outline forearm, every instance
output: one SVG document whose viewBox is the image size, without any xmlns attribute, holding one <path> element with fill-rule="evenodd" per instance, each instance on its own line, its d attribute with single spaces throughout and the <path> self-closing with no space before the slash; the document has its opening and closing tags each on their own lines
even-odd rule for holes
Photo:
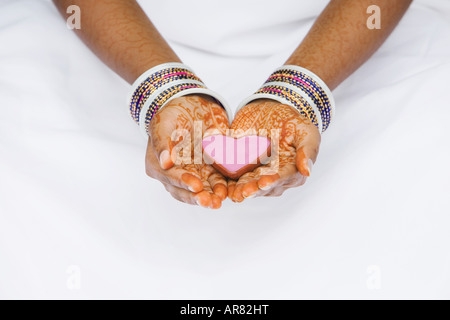
<svg viewBox="0 0 450 320">
<path fill-rule="evenodd" d="M 95 54 L 106 64 L 129 83 L 133 82 L 145 71 L 157 65 L 168 62 L 180 62 L 180 60 L 160 34 L 135 0 L 53 0 L 55 4 L 63 16 L 67 16 L 66 11 L 68 6 L 73 5 L 79 6 L 81 10 L 81 29 L 75 31 L 78 35 Z"/>
<path fill-rule="evenodd" d="M 336 87 L 370 58 L 373 53 L 380 47 L 394 29 L 413 0 L 331 0 L 329 4 L 318 18 L 310 31 L 304 40 L 288 60 L 286 64 L 300 66 L 310 70 L 319 76 L 332 90 Z M 368 29 L 367 24 L 368 15 L 367 8 L 372 5 L 378 5 L 381 10 L 381 29 Z"/>
</svg>

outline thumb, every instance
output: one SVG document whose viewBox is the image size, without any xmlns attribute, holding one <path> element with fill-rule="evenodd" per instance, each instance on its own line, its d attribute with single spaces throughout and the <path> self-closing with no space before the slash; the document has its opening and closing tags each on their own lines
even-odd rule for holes
<svg viewBox="0 0 450 320">
<path fill-rule="evenodd" d="M 310 132 L 303 134 L 301 139 L 296 145 L 296 166 L 301 175 L 308 177 L 310 176 L 319 151 L 320 141 L 321 140 L 319 131 L 317 129 L 314 133 Z"/>
<path fill-rule="evenodd" d="M 166 170 L 172 168 L 174 165 L 176 160 L 177 154 L 174 150 L 175 146 L 179 141 L 176 140 L 182 139 L 178 135 L 176 131 L 176 125 L 175 121 L 169 121 L 159 122 L 155 121 L 155 123 L 151 123 L 149 130 L 150 134 L 150 138 L 149 138 L 156 156 L 162 169 Z M 153 120 L 159 120 L 158 118 Z"/>
</svg>

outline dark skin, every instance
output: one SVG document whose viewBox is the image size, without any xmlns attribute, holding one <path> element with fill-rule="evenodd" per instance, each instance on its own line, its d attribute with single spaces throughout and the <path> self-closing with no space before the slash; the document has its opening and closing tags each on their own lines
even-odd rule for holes
<svg viewBox="0 0 450 320">
<path fill-rule="evenodd" d="M 124 79 L 131 84 L 143 73 L 153 67 L 168 62 L 181 62 L 181 60 L 170 47 L 135 0 L 128 0 L 53 0 L 55 4 L 63 16 L 67 17 L 66 9 L 71 5 L 79 5 L 81 12 L 81 30 L 74 30 L 84 43 L 107 65 Z"/>
<path fill-rule="evenodd" d="M 285 64 L 297 65 L 310 70 L 321 78 L 331 89 L 335 88 L 365 62 L 385 41 L 407 10 L 413 0 L 331 0 L 306 37 Z M 128 82 L 132 83 L 146 70 L 163 63 L 181 61 L 153 25 L 135 0 L 52 0 L 66 18 L 66 8 L 71 5 L 79 5 L 82 13 L 82 29 L 75 31 L 90 49 L 106 64 Z M 282 195 L 285 189 L 302 185 L 310 174 L 320 146 L 320 135 L 314 126 L 291 107 L 268 100 L 258 100 L 244 107 L 236 116 L 231 128 L 244 130 L 281 129 L 280 152 L 280 172 L 267 172 L 265 166 L 243 176 L 237 181 L 228 181 L 229 196 L 233 201 L 240 202 L 249 197 Z M 173 163 L 172 155 L 175 145 L 167 142 L 171 139 L 165 124 L 170 128 L 174 126 L 181 128 L 191 121 L 200 120 L 205 131 L 227 127 L 226 115 L 215 111 L 212 119 L 205 118 L 206 110 L 220 108 L 216 103 L 202 96 L 197 96 L 195 102 L 188 98 L 180 99 L 164 107 L 157 115 L 162 114 L 151 125 L 146 161 L 147 173 L 162 182 L 170 193 L 178 200 L 217 209 L 224 198 L 224 187 L 227 183 L 213 168 L 205 164 L 192 167 Z M 382 26 L 380 30 L 369 30 L 365 24 L 368 18 L 367 9 L 372 4 L 381 8 Z M 188 122 L 182 114 L 200 114 L 199 118 L 193 116 Z M 248 122 L 249 118 L 255 119 L 264 116 L 267 120 Z"/>
<path fill-rule="evenodd" d="M 332 91 L 371 57 L 385 41 L 395 28 L 411 4 L 413 0 L 332 0 L 317 19 L 306 37 L 285 64 L 301 66 L 316 73 Z M 367 8 L 372 5 L 380 6 L 381 13 L 381 29 L 367 29 Z"/>
</svg>

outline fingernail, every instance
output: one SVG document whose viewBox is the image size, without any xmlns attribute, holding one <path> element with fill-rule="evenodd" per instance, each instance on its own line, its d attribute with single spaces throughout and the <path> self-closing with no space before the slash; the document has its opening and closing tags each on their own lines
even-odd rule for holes
<svg viewBox="0 0 450 320">
<path fill-rule="evenodd" d="M 188 185 L 188 189 L 192 192 L 194 193 L 195 192 L 193 187 L 189 186 Z"/>
<path fill-rule="evenodd" d="M 244 198 L 247 199 L 251 199 L 256 197 L 256 193 L 253 194 L 249 196 L 248 197 L 244 195 Z"/>
<path fill-rule="evenodd" d="M 312 160 L 310 158 L 308 161 L 308 166 L 309 176 L 311 175 L 313 168 L 314 164 Z"/>
<path fill-rule="evenodd" d="M 266 191 L 270 189 L 271 187 L 269 184 L 268 186 L 262 187 L 260 187 L 261 190 Z"/>
</svg>

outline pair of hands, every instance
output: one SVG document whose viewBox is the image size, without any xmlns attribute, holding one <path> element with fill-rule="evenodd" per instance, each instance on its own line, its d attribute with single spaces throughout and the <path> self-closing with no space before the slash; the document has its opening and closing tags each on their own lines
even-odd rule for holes
<svg viewBox="0 0 450 320">
<path fill-rule="evenodd" d="M 156 114 L 150 123 L 149 130 L 150 134 L 146 156 L 146 171 L 149 176 L 162 182 L 166 189 L 175 199 L 187 203 L 213 209 L 219 209 L 223 201 L 228 197 L 235 202 L 241 202 L 248 198 L 263 196 L 280 196 L 287 189 L 303 185 L 310 174 L 319 150 L 321 136 L 316 126 L 291 107 L 271 100 L 257 100 L 240 109 L 230 126 L 225 110 L 212 98 L 201 95 L 190 95 L 173 100 Z M 238 181 L 228 180 L 220 174 L 217 170 L 200 159 L 194 159 L 194 151 L 200 147 L 194 138 L 194 130 L 200 130 L 204 136 L 215 133 L 227 134 L 229 128 L 244 135 L 265 131 L 271 139 L 273 133 L 277 131 L 278 152 L 275 156 L 276 165 L 273 161 L 241 176 Z M 191 161 L 179 161 L 187 156 Z M 188 134 L 179 134 L 181 131 Z M 190 150 L 186 156 L 186 150 Z"/>
</svg>

